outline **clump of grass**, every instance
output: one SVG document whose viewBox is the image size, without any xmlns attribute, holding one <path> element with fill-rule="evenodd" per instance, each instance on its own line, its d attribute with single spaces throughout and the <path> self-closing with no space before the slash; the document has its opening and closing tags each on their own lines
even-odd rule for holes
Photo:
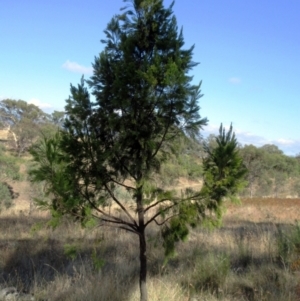
<svg viewBox="0 0 300 301">
<path fill-rule="evenodd" d="M 287 229 L 280 227 L 278 229 L 277 241 L 276 241 L 278 249 L 278 254 L 279 258 L 283 261 L 284 264 L 291 264 L 292 268 L 297 270 L 298 269 L 297 264 L 300 258 L 300 224 L 298 221 L 296 224 L 292 226 Z"/>
<path fill-rule="evenodd" d="M 8 209 L 12 205 L 13 195 L 7 184 L 8 183 L 1 183 L 0 181 L 0 213 L 2 208 Z"/>
<path fill-rule="evenodd" d="M 197 292 L 204 290 L 209 291 L 218 295 L 223 288 L 225 282 L 230 270 L 230 260 L 228 255 L 224 254 L 208 254 L 205 256 L 196 258 L 194 268 L 192 272 L 192 277 L 191 281 L 193 286 Z"/>
</svg>

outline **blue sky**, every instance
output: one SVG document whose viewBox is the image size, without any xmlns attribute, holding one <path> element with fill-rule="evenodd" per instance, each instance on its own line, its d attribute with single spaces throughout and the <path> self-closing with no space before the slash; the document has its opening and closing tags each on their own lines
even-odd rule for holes
<svg viewBox="0 0 300 301">
<path fill-rule="evenodd" d="M 232 122 L 239 141 L 243 144 L 253 144 L 259 146 L 269 143 L 275 144 L 289 155 L 300 153 L 300 128 L 299 124 L 300 104 L 300 0 L 211 0 L 207 1 L 191 0 L 176 0 L 174 8 L 179 27 L 183 26 L 183 31 L 187 47 L 195 44 L 194 61 L 201 63 L 193 71 L 195 83 L 203 79 L 202 90 L 204 97 L 200 99 L 201 115 L 207 117 L 210 121 L 203 134 L 216 133 L 221 122 L 228 127 Z M 124 5 L 123 0 L 98 0 L 72 1 L 11 0 L 0 2 L 0 99 L 8 98 L 19 99 L 34 103 L 47 110 L 62 110 L 69 95 L 70 83 L 77 85 L 83 73 L 86 78 L 92 73 L 91 64 L 104 47 L 99 40 L 105 37 L 103 31 L 113 15 L 119 13 L 119 9 Z M 169 5 L 171 1 L 165 0 L 165 5 Z"/>
</svg>

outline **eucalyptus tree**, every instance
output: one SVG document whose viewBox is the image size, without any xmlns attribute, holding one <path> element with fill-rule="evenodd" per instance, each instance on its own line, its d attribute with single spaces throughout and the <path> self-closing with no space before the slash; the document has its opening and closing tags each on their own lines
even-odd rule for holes
<svg viewBox="0 0 300 301">
<path fill-rule="evenodd" d="M 38 137 L 40 128 L 48 119 L 48 115 L 40 109 L 40 108 L 33 104 L 29 104 L 25 101 L 21 100 L 5 99 L 0 102 L 0 121 L 3 127 L 9 129 L 10 137 L 9 141 L 11 146 L 19 155 L 27 150 L 35 140 Z"/>
<path fill-rule="evenodd" d="M 200 191 L 186 190 L 179 195 L 174 190 L 166 190 L 153 181 L 155 175 L 159 174 L 161 166 L 176 149 L 176 139 L 185 135 L 192 138 L 196 138 L 203 126 L 207 125 L 207 119 L 200 116 L 198 100 L 201 96 L 200 83 L 196 85 L 192 83 L 191 71 L 197 64 L 192 61 L 193 47 L 185 49 L 182 29 L 178 30 L 176 19 L 172 11 L 173 3 L 167 8 L 163 7 L 163 0 L 133 0 L 120 14 L 113 17 L 105 29 L 104 49 L 95 59 L 93 66 L 94 72 L 90 79 L 86 81 L 82 78 L 81 83 L 76 86 L 71 85 L 71 93 L 65 108 L 65 120 L 63 129 L 52 138 L 46 138 L 31 151 L 35 161 L 40 165 L 32 173 L 33 181 L 45 181 L 47 194 L 51 201 L 40 200 L 40 203 L 51 208 L 54 220 L 59 220 L 62 215 L 72 215 L 84 225 L 97 221 L 103 224 L 117 227 L 133 234 L 132 239 L 139 240 L 140 276 L 140 292 L 142 301 L 148 300 L 146 284 L 147 272 L 147 257 L 146 230 L 149 225 L 154 223 L 160 227 L 166 256 L 173 254 L 176 242 L 183 239 L 188 235 L 190 226 L 195 226 L 204 222 L 218 223 L 221 216 L 221 205 L 225 198 L 234 196 L 243 183 L 244 167 L 237 151 L 237 142 L 231 127 L 227 134 L 221 126 L 217 141 L 218 147 L 210 151 L 203 163 L 204 175 L 204 185 Z M 116 193 L 119 188 L 126 190 L 132 201 L 124 200 Z M 123 212 L 123 216 L 109 209 L 112 202 Z"/>
</svg>

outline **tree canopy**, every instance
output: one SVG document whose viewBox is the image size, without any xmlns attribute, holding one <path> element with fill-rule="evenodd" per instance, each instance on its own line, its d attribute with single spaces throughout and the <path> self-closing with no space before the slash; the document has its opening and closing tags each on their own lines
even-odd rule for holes
<svg viewBox="0 0 300 301">
<path fill-rule="evenodd" d="M 18 154 L 20 154 L 27 150 L 31 145 L 36 137 L 37 137 L 40 126 L 47 120 L 47 114 L 33 104 L 29 104 L 22 100 L 5 99 L 0 102 L 0 122 L 4 128 L 9 129 L 10 137 L 11 147 L 16 150 Z"/>
<path fill-rule="evenodd" d="M 50 114 L 46 113 L 34 104 L 30 104 L 23 100 L 5 99 L 0 102 L 0 128 L 8 130 L 8 143 L 11 149 L 15 150 L 19 155 L 27 151 L 33 143 L 37 141 L 38 137 L 45 135 L 53 135 L 57 130 L 57 128 L 62 127 L 64 120 L 64 112 L 59 111 L 55 111 Z"/>
</svg>

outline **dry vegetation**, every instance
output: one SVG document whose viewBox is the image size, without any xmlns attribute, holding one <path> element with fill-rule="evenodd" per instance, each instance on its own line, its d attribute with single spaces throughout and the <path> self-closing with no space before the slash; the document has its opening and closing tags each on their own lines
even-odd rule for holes
<svg viewBox="0 0 300 301">
<path fill-rule="evenodd" d="M 149 275 L 148 282 L 150 299 L 156 301 L 189 300 L 253 300 L 274 300 L 291 301 L 300 300 L 300 228 L 294 223 L 300 212 L 300 200 L 292 199 L 247 199 L 240 205 L 229 205 L 225 214 L 223 227 L 217 230 L 199 229 L 192 232 L 188 242 L 178 244 L 178 255 L 165 264 L 155 227 L 149 230 Z M 130 234 L 111 228 L 83 229 L 67 220 L 55 231 L 43 226 L 48 217 L 37 210 L 28 215 L 24 200 L 18 204 L 18 198 L 15 207 L 2 213 L 0 221 L 0 258 L 1 286 L 13 285 L 24 291 L 33 292 L 38 300 L 98 300 L 112 301 L 139 300 L 138 279 L 139 263 L 137 253 L 138 247 Z"/>
</svg>

